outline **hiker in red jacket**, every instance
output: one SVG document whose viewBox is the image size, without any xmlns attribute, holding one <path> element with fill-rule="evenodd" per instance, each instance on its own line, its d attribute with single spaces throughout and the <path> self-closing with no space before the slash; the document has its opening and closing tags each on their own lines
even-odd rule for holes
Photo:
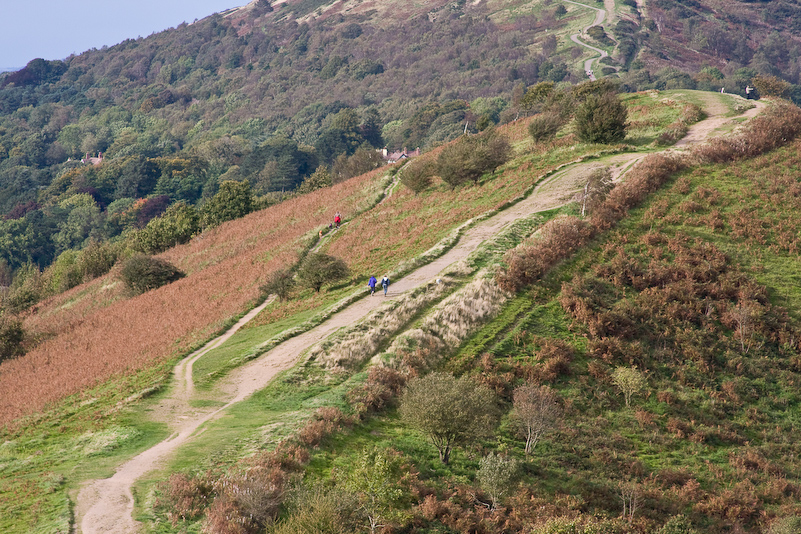
<svg viewBox="0 0 801 534">
<path fill-rule="evenodd" d="M 337 229 L 340 227 L 341 220 L 341 216 L 339 212 L 337 212 L 335 216 L 334 221 L 335 224 Z"/>
</svg>

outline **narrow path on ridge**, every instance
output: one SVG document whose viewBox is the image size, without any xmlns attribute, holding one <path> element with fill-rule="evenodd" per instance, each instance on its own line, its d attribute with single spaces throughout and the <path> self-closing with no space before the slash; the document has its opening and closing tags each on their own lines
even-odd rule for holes
<svg viewBox="0 0 801 534">
<path fill-rule="evenodd" d="M 88 482 L 81 490 L 77 498 L 75 532 L 86 534 L 131 534 L 141 531 L 141 525 L 132 518 L 133 507 L 132 486 L 137 479 L 160 466 L 178 447 L 187 442 L 204 423 L 214 418 L 231 406 L 267 386 L 277 373 L 294 365 L 300 353 L 338 329 L 356 322 L 383 303 L 432 279 L 452 263 L 464 259 L 485 240 L 493 236 L 515 220 L 564 205 L 580 190 L 589 170 L 595 167 L 613 165 L 619 174 L 629 168 L 634 161 L 645 156 L 641 153 L 625 153 L 597 162 L 570 164 L 541 182 L 527 198 L 466 230 L 455 246 L 442 256 L 392 283 L 387 299 L 379 291 L 375 297 L 366 296 L 337 313 L 315 328 L 285 341 L 256 359 L 232 371 L 225 379 L 220 389 L 229 397 L 223 407 L 202 409 L 189 405 L 193 396 L 192 365 L 198 359 L 221 344 L 265 307 L 268 302 L 252 310 L 223 335 L 215 339 L 198 351 L 188 356 L 175 367 L 175 378 L 172 391 L 160 404 L 160 417 L 169 423 L 172 433 L 170 437 L 123 463 L 112 477 Z M 691 128 L 682 146 L 697 143 L 732 119 L 723 117 L 728 111 L 715 94 L 703 95 L 705 110 L 709 117 Z M 754 117 L 765 105 L 760 103 L 740 117 Z"/>
<path fill-rule="evenodd" d="M 592 72 L 592 64 L 596 61 L 608 56 L 607 52 L 599 48 L 590 45 L 580 40 L 581 33 L 570 35 L 570 39 L 575 43 L 583 47 L 590 49 L 599 54 L 598 57 L 587 59 L 584 64 L 584 71 L 588 76 L 591 81 L 595 81 L 596 77 Z M 596 11 L 596 16 L 593 23 L 583 29 L 582 33 L 586 33 L 588 29 L 594 26 L 602 25 L 607 18 L 611 21 L 613 16 L 613 10 L 610 11 L 571 0 L 562 0 L 565 2 Z"/>
</svg>

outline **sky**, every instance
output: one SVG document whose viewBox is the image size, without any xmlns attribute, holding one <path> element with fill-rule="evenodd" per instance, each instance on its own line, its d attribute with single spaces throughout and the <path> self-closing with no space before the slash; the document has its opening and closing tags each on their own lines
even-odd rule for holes
<svg viewBox="0 0 801 534">
<path fill-rule="evenodd" d="M 146 37 L 151 34 L 225 10 L 247 4 L 250 0 L 28 0 L 5 2 L 0 17 L 0 70 L 21 69 L 32 59 L 41 58 L 49 60 L 64 59 L 73 53 L 78 54 L 92 48 L 100 48 L 105 45 L 111 46 L 129 38 Z"/>
</svg>

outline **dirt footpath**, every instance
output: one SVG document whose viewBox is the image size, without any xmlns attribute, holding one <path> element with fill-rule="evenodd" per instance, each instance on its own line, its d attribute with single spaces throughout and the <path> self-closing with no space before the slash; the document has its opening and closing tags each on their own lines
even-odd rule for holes
<svg viewBox="0 0 801 534">
<path fill-rule="evenodd" d="M 307 332 L 282 343 L 258 358 L 231 372 L 220 389 L 227 393 L 226 405 L 216 409 L 200 409 L 189 406 L 195 392 L 192 377 L 192 364 L 207 352 L 220 345 L 242 326 L 258 314 L 267 303 L 251 311 L 226 333 L 183 360 L 176 366 L 173 390 L 160 404 L 154 417 L 169 423 L 172 433 L 170 437 L 122 464 L 111 478 L 89 482 L 81 489 L 77 498 L 75 533 L 92 534 L 129 534 L 141 531 L 141 525 L 132 519 L 133 506 L 132 485 L 141 476 L 161 466 L 174 451 L 189 440 L 202 424 L 216 417 L 233 404 L 243 400 L 264 387 L 281 371 L 292 366 L 303 351 L 340 328 L 355 323 L 386 300 L 379 292 L 379 298 L 363 298 Z M 580 190 L 587 175 L 593 168 L 601 166 L 598 161 L 569 166 L 546 179 L 524 200 L 466 230 L 456 246 L 439 258 L 391 284 L 388 298 L 393 298 L 431 280 L 452 263 L 463 260 L 485 240 L 495 235 L 517 219 L 566 204 Z M 705 110 L 709 117 L 691 128 L 687 136 L 676 146 L 686 146 L 703 141 L 711 133 L 726 125 L 732 120 L 723 116 L 729 111 L 714 95 L 705 96 Z M 644 154 L 622 154 L 609 159 L 618 175 Z M 758 107 L 742 116 L 753 117 L 764 105 L 760 103 Z"/>
</svg>

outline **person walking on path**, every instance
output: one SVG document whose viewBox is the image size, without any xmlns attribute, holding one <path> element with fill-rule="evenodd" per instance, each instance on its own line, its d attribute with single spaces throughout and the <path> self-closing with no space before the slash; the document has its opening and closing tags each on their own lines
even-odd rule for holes
<svg viewBox="0 0 801 534">
<path fill-rule="evenodd" d="M 368 282 L 368 287 L 370 288 L 370 292 L 371 296 L 373 296 L 375 291 L 375 287 L 377 283 L 377 279 L 373 276 L 371 276 Z"/>
<path fill-rule="evenodd" d="M 339 212 L 336 212 L 335 219 L 334 217 L 334 222 L 336 226 L 337 230 L 340 226 L 341 220 L 341 216 Z"/>
<path fill-rule="evenodd" d="M 383 288 L 384 292 L 384 295 L 387 296 L 387 293 L 390 282 L 389 278 L 385 275 L 382 279 L 381 284 Z"/>
</svg>

